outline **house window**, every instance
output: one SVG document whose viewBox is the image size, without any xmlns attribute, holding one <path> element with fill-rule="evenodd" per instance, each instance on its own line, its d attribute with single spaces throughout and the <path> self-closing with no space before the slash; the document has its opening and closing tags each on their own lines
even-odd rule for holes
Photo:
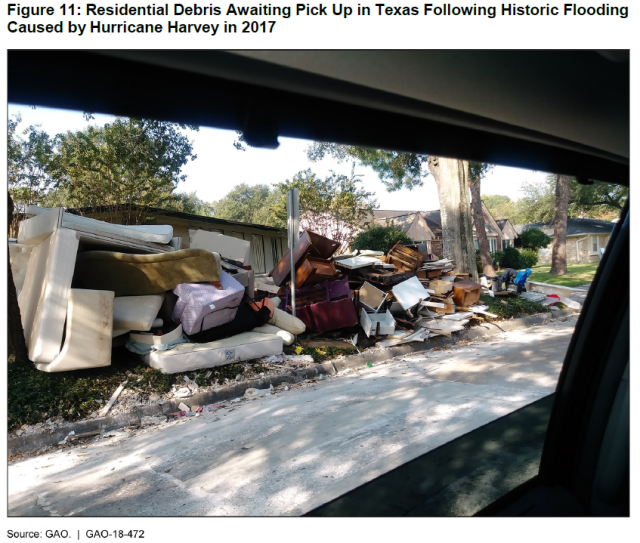
<svg viewBox="0 0 640 543">
<path fill-rule="evenodd" d="M 593 254 L 598 254 L 599 247 L 598 242 L 598 236 L 590 236 L 590 253 Z"/>
<path fill-rule="evenodd" d="M 282 257 L 282 245 L 281 238 L 271 238 L 272 246 L 273 264 L 276 265 Z"/>
<path fill-rule="evenodd" d="M 264 243 L 263 236 L 256 234 L 252 234 L 251 244 L 252 260 L 252 267 L 255 273 L 266 273 L 265 259 L 264 248 Z"/>
<path fill-rule="evenodd" d="M 491 253 L 495 253 L 497 250 L 497 242 L 496 238 L 488 238 L 490 250 Z"/>
<path fill-rule="evenodd" d="M 509 239 L 505 239 L 502 241 L 503 249 L 503 250 L 509 247 L 510 247 L 510 241 Z"/>
<path fill-rule="evenodd" d="M 479 251 L 479 246 L 478 239 L 474 239 L 473 242 L 474 240 L 474 247 L 475 251 Z"/>
<path fill-rule="evenodd" d="M 244 240 L 244 234 L 245 233 L 232 231 L 230 235 L 235 238 Z"/>
</svg>

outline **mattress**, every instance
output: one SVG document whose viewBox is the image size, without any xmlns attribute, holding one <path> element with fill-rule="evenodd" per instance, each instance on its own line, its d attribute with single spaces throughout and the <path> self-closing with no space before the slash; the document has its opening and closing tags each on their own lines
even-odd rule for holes
<svg viewBox="0 0 640 543">
<path fill-rule="evenodd" d="M 78 255 L 74 277 L 74 284 L 81 288 L 114 291 L 116 297 L 142 295 L 161 294 L 182 283 L 220 281 L 221 268 L 219 255 L 200 249 L 186 249 L 160 254 L 129 254 L 106 251 L 86 251 Z"/>
<path fill-rule="evenodd" d="M 210 283 L 189 283 L 177 285 L 173 291 L 178 297 L 171 316 L 172 320 L 180 320 L 185 333 L 189 335 L 227 323 L 234 319 L 241 301 L 245 293 L 244 287 L 228 273 L 222 271 L 220 281 L 223 289 L 218 289 Z"/>
<path fill-rule="evenodd" d="M 67 227 L 72 229 L 76 226 L 89 229 L 107 234 L 114 234 L 124 236 L 135 240 L 154 243 L 167 244 L 170 242 L 173 236 L 173 228 L 169 225 L 135 225 L 129 226 L 109 223 L 102 221 L 65 212 L 62 218 L 62 226 Z M 27 207 L 27 214 L 37 216 L 49 213 L 51 209 L 34 206 Z"/>
<path fill-rule="evenodd" d="M 168 374 L 202 369 L 283 353 L 283 340 L 280 336 L 250 332 L 246 332 L 232 337 L 204 344 L 182 343 L 169 350 L 150 353 L 141 357 L 144 363 L 153 368 Z"/>
</svg>

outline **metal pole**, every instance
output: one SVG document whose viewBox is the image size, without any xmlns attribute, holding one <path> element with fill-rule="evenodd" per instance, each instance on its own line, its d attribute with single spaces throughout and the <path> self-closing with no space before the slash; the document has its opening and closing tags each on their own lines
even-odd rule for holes
<svg viewBox="0 0 640 543">
<path fill-rule="evenodd" d="M 295 290 L 295 261 L 294 252 L 299 243 L 298 235 L 299 225 L 299 203 L 298 188 L 287 190 L 287 204 L 288 226 L 289 245 L 290 255 L 290 275 L 291 279 L 290 283 L 291 293 L 292 315 L 296 317 Z"/>
<path fill-rule="evenodd" d="M 291 228 L 290 235 L 291 239 L 290 248 L 290 258 L 291 280 L 291 294 L 292 314 L 295 318 L 296 314 L 296 310 L 295 287 L 295 267 L 294 248 L 293 237 L 295 234 Z"/>
</svg>

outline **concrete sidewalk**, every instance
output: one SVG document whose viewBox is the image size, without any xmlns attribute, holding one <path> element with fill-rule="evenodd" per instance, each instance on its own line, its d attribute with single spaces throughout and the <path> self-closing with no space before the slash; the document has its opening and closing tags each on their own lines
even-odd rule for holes
<svg viewBox="0 0 640 543">
<path fill-rule="evenodd" d="M 9 515 L 155 516 L 170 515 L 300 515 L 434 448 L 553 392 L 576 317 L 563 322 L 557 321 L 528 329 L 511 331 L 463 346 L 415 354 L 364 370 L 349 370 L 346 374 L 254 400 L 231 403 L 227 409 L 160 427 L 153 427 L 129 438 L 123 430 L 83 448 L 32 458 L 9 466 Z"/>
</svg>

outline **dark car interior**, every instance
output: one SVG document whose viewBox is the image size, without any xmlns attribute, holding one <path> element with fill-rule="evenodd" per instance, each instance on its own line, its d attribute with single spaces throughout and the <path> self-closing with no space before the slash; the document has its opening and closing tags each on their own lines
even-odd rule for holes
<svg viewBox="0 0 640 543">
<path fill-rule="evenodd" d="M 629 186 L 629 144 L 630 87 L 628 51 L 553 50 L 357 51 L 67 50 L 9 50 L 8 55 L 8 101 L 13 103 L 155 119 L 242 131 L 249 146 L 276 148 L 279 136 L 433 154 L 573 176 L 586 185 L 595 180 Z M 438 516 L 442 514 L 429 499 L 460 472 L 490 461 L 497 448 L 484 446 L 491 441 L 498 449 L 515 451 L 524 446 L 543 447 L 538 474 L 476 513 L 480 516 L 629 516 L 629 308 L 629 205 L 627 201 L 599 267 L 576 326 L 555 393 L 423 455 L 315 509 L 309 516 Z M 71 68 L 78 77 L 67 77 Z"/>
</svg>

